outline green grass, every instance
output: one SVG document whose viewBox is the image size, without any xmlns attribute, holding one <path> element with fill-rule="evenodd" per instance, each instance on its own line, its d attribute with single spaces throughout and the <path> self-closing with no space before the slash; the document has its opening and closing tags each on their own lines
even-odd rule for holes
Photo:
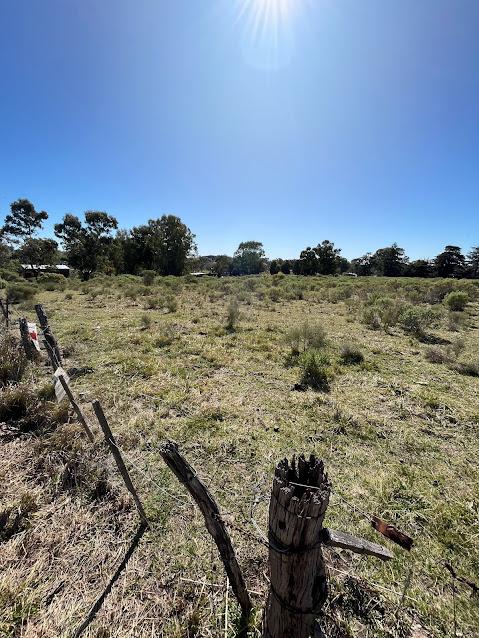
<svg viewBox="0 0 479 638">
<path fill-rule="evenodd" d="M 120 444 L 134 465 L 131 473 L 154 523 L 92 627 L 92 637 L 114 626 L 111 636 L 194 636 L 223 636 L 225 575 L 201 517 L 159 457 L 158 448 L 163 438 L 174 438 L 234 524 L 232 536 L 257 608 L 257 628 L 267 586 L 267 551 L 235 527 L 254 531 L 245 521 L 256 492 L 262 495 L 254 517 L 266 531 L 268 498 L 275 463 L 296 452 L 315 453 L 324 459 L 334 489 L 362 510 L 389 520 L 416 540 L 411 554 L 379 537 L 364 519 L 333 495 L 326 517 L 327 525 L 386 544 L 395 554 L 390 563 L 324 550 L 330 566 L 377 586 L 374 595 L 384 612 L 361 616 L 349 582 L 337 571 L 331 571 L 334 592 L 341 591 L 346 605 L 327 609 L 340 618 L 355 636 L 407 636 L 405 628 L 414 623 L 435 638 L 452 635 L 453 603 L 451 580 L 441 561 L 450 561 L 461 575 L 479 582 L 479 481 L 478 456 L 479 398 L 477 378 L 427 360 L 426 353 L 433 343 L 464 341 L 460 363 L 474 363 L 479 346 L 477 288 L 472 282 L 405 279 L 279 278 L 267 276 L 197 280 L 158 278 L 146 292 L 158 299 L 173 298 L 177 304 L 145 310 L 141 278 L 98 279 L 78 286 L 71 281 L 68 292 L 43 290 L 37 297 L 44 305 L 59 343 L 71 352 L 67 365 L 92 367 L 94 371 L 71 382 L 83 405 L 98 397 Z M 94 476 L 98 465 L 107 468 L 111 490 L 99 501 L 91 498 L 91 485 L 61 491 L 62 459 L 52 433 L 43 441 L 42 454 L 51 464 L 47 483 L 33 473 L 38 449 L 28 437 L 2 443 L 4 463 L 0 472 L 6 506 L 15 502 L 15 493 L 31 493 L 37 505 L 27 528 L 0 546 L 0 559 L 6 573 L 0 577 L 0 591 L 15 591 L 11 584 L 29 578 L 18 599 L 0 613 L 0 627 L 26 606 L 30 615 L 22 620 L 32 633 L 44 630 L 46 635 L 68 635 L 91 606 L 133 534 L 136 521 L 130 501 L 99 439 L 91 453 L 85 440 L 80 447 Z M 327 392 L 294 389 L 302 374 L 297 360 L 292 359 L 288 336 L 306 323 L 326 330 L 321 351 L 334 371 Z M 457 629 L 464 636 L 474 636 L 479 624 L 479 608 L 467 589 L 459 584 L 456 599 Z M 395 322 L 395 309 L 408 304 L 433 313 L 435 321 L 420 338 Z M 451 331 L 450 317 L 442 299 L 453 290 L 466 291 L 470 302 L 463 314 L 467 317 Z M 384 298 L 390 311 L 373 330 L 363 322 L 365 308 L 385 309 Z M 365 360 L 348 366 L 342 357 L 345 343 L 353 343 Z M 239 299 L 239 311 L 234 331 L 224 329 L 229 306 Z M 48 607 L 42 602 L 60 578 L 68 584 Z M 394 613 L 409 570 L 413 578 L 397 620 Z M 38 368 L 34 373 L 40 384 L 46 375 Z M 230 595 L 231 624 L 236 612 Z"/>
</svg>

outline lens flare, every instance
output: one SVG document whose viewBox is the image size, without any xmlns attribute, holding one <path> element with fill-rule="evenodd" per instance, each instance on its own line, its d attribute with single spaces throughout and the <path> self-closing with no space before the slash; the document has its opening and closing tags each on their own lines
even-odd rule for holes
<svg viewBox="0 0 479 638">
<path fill-rule="evenodd" d="M 299 8 L 306 0 L 238 0 L 238 22 L 242 28 L 242 42 L 245 55 L 248 61 L 255 66 L 267 69 L 278 68 L 290 60 L 294 47 L 294 38 L 293 25 L 295 16 Z"/>
</svg>

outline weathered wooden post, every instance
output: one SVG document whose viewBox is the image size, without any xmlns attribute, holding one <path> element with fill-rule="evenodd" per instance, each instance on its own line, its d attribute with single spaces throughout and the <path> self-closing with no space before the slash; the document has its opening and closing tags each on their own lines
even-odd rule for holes
<svg viewBox="0 0 479 638">
<path fill-rule="evenodd" d="M 207 529 L 213 538 L 217 546 L 231 586 L 241 608 L 242 616 L 242 630 L 239 634 L 243 634 L 248 624 L 252 606 L 248 591 L 230 538 L 216 502 L 206 486 L 201 481 L 192 467 L 181 454 L 176 443 L 172 441 L 166 441 L 159 450 L 164 461 L 186 488 L 197 504 L 203 515 Z"/>
<path fill-rule="evenodd" d="M 312 455 L 308 460 L 302 455 L 297 459 L 293 458 L 291 463 L 285 458 L 276 467 L 269 512 L 269 553 L 270 587 L 263 620 L 263 638 L 308 638 L 314 634 L 315 621 L 327 597 L 327 579 L 321 547 L 323 536 L 323 520 L 328 506 L 331 487 L 322 462 Z"/>
<path fill-rule="evenodd" d="M 60 350 L 57 342 L 50 328 L 48 323 L 48 319 L 42 304 L 36 304 L 35 309 L 45 340 L 52 351 L 54 355 L 54 361 L 52 358 L 48 349 L 50 358 L 52 359 L 52 366 L 55 359 L 58 364 L 54 369 L 62 366 L 62 360 Z"/>
<path fill-rule="evenodd" d="M 3 299 L 0 299 L 0 307 L 4 318 L 6 323 L 6 326 L 8 329 L 9 325 L 9 301 L 7 296 L 5 303 L 4 303 Z"/>
<path fill-rule="evenodd" d="M 20 318 L 19 322 L 19 326 L 21 339 L 25 352 L 26 356 L 29 361 L 35 361 L 38 357 L 38 352 L 35 347 L 32 341 L 28 327 L 28 323 L 26 318 Z"/>
</svg>

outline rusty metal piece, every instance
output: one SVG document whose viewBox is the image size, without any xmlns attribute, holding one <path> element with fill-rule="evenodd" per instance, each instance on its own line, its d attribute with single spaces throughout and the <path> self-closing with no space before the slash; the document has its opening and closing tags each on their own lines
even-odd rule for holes
<svg viewBox="0 0 479 638">
<path fill-rule="evenodd" d="M 384 521 L 376 516 L 371 516 L 371 524 L 373 528 L 384 536 L 403 548 L 410 551 L 414 542 L 412 538 L 399 530 L 394 526 Z"/>
</svg>

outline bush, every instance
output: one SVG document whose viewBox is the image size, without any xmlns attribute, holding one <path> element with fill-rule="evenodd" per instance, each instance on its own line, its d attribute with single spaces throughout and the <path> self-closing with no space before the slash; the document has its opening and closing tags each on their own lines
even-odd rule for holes
<svg viewBox="0 0 479 638">
<path fill-rule="evenodd" d="M 462 362 L 464 363 L 459 363 L 454 366 L 454 369 L 461 374 L 474 377 L 479 377 L 479 363 L 475 362 L 470 362 L 466 363 Z"/>
<path fill-rule="evenodd" d="M 1 268 L 0 271 L 0 278 L 6 281 L 11 282 L 22 282 L 25 280 L 17 273 L 12 271 L 5 268 Z"/>
<path fill-rule="evenodd" d="M 35 295 L 37 291 L 37 287 L 36 286 L 26 282 L 12 282 L 7 286 L 6 290 L 7 298 L 9 302 L 16 303 L 23 301 L 32 299 Z"/>
<path fill-rule="evenodd" d="M 11 427 L 15 428 L 19 433 L 54 429 L 58 424 L 63 423 L 68 419 L 68 406 L 65 401 L 58 405 L 54 402 L 41 400 L 36 392 L 28 385 L 22 384 L 17 386 L 4 388 L 0 395 L 0 422 L 4 422 Z"/>
<path fill-rule="evenodd" d="M 178 303 L 176 299 L 173 295 L 168 295 L 165 300 L 164 307 L 169 311 L 167 312 L 173 313 L 177 311 L 178 307 Z"/>
<path fill-rule="evenodd" d="M 231 331 L 235 331 L 240 317 L 240 307 L 238 301 L 234 299 L 230 301 L 227 309 L 226 326 L 227 330 Z"/>
<path fill-rule="evenodd" d="M 41 274 L 38 280 L 38 285 L 43 289 L 49 291 L 59 290 L 63 291 L 66 287 L 67 282 L 64 276 L 59 274 L 51 273 Z"/>
<path fill-rule="evenodd" d="M 301 325 L 291 328 L 286 335 L 286 341 L 291 346 L 293 353 L 299 354 L 309 349 L 322 349 L 326 344 L 326 333 L 321 324 L 310 324 L 305 321 Z"/>
<path fill-rule="evenodd" d="M 165 347 L 172 344 L 175 339 L 175 332 L 171 326 L 167 326 L 156 336 L 154 342 L 154 346 L 160 348 Z"/>
<path fill-rule="evenodd" d="M 299 363 L 301 372 L 300 381 L 301 385 L 309 387 L 316 390 L 327 391 L 333 376 L 330 366 L 330 362 L 328 357 L 322 353 L 311 350 L 303 353 L 300 358 Z"/>
<path fill-rule="evenodd" d="M 389 297 L 373 297 L 365 308 L 363 314 L 363 322 L 371 328 L 376 330 L 382 328 L 385 330 L 394 326 L 397 324 L 399 315 L 402 307 L 396 300 Z"/>
<path fill-rule="evenodd" d="M 435 313 L 429 308 L 407 305 L 401 312 L 399 316 L 399 323 L 404 331 L 418 337 L 424 336 L 425 330 L 427 327 L 434 324 L 437 318 Z"/>
<path fill-rule="evenodd" d="M 163 302 L 160 296 L 150 296 L 145 299 L 145 303 L 144 307 L 147 309 L 158 309 L 162 307 Z"/>
<path fill-rule="evenodd" d="M 436 346 L 432 346 L 426 350 L 425 355 L 426 360 L 432 363 L 442 364 L 451 362 L 451 356 L 449 352 L 442 348 Z"/>
<path fill-rule="evenodd" d="M 460 312 L 464 311 L 469 301 L 469 297 L 466 292 L 458 291 L 452 291 L 444 298 L 444 302 L 451 311 Z"/>
<path fill-rule="evenodd" d="M 340 354 L 341 360 L 344 365 L 353 365 L 362 363 L 364 360 L 364 356 L 360 349 L 356 346 L 352 344 L 344 344 L 341 348 L 341 352 Z"/>
<path fill-rule="evenodd" d="M 154 283 L 156 276 L 156 272 L 153 270 L 145 270 L 142 272 L 142 276 L 143 284 L 146 286 L 150 286 Z"/>
<path fill-rule="evenodd" d="M 12 383 L 18 383 L 23 377 L 27 364 L 27 360 L 23 351 L 20 345 L 11 335 L 3 334 L 0 340 L 0 387 L 6 386 Z"/>
<path fill-rule="evenodd" d="M 463 328 L 464 328 L 467 322 L 467 315 L 461 312 L 450 311 L 447 316 L 447 327 L 449 331 L 454 332 L 459 332 Z"/>
<path fill-rule="evenodd" d="M 142 329 L 146 330 L 147 329 L 151 327 L 152 323 L 152 319 L 150 315 L 146 314 L 142 314 L 140 318 Z"/>
</svg>

